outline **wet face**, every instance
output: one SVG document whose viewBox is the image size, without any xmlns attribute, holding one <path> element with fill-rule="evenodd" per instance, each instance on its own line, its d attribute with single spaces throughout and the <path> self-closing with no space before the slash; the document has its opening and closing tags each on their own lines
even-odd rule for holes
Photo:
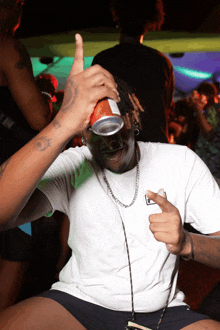
<svg viewBox="0 0 220 330">
<path fill-rule="evenodd" d="M 113 135 L 104 137 L 97 135 L 90 130 L 92 129 L 88 129 L 84 132 L 84 136 L 86 140 L 86 144 L 90 150 L 94 158 L 98 164 L 104 168 L 106 168 L 113 172 L 118 173 L 122 173 L 131 170 L 137 163 L 136 158 L 134 133 L 133 129 L 129 130 L 124 126 L 119 132 Z"/>
</svg>

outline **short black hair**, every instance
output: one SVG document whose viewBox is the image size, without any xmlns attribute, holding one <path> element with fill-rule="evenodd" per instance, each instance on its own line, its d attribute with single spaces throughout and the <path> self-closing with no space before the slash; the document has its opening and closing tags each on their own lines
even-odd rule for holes
<svg viewBox="0 0 220 330">
<path fill-rule="evenodd" d="M 201 94 L 205 95 L 207 97 L 209 101 L 213 101 L 216 96 L 218 95 L 218 91 L 216 85 L 212 83 L 207 82 L 203 82 L 197 87 L 197 92 L 198 90 L 199 94 Z"/>
<path fill-rule="evenodd" d="M 160 30 L 161 26 L 164 21 L 164 15 L 163 4 L 162 0 L 141 0 L 137 1 L 131 0 L 111 0 L 110 4 L 110 8 L 112 12 L 117 19 L 116 23 L 119 25 L 122 33 L 129 36 L 140 36 L 144 34 L 150 30 Z"/>
</svg>

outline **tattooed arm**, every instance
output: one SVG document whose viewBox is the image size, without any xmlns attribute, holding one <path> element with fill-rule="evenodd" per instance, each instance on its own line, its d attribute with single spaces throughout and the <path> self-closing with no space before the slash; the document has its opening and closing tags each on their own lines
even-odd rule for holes
<svg viewBox="0 0 220 330">
<path fill-rule="evenodd" d="M 0 63 L 0 69 L 1 73 L 4 78 L 4 84 L 9 88 L 16 103 L 28 122 L 32 129 L 39 131 L 43 129 L 49 122 L 50 109 L 48 104 L 44 99 L 36 84 L 34 79 L 31 61 L 27 51 L 21 42 L 11 37 L 6 37 L 1 40 L 0 46 L 1 50 Z"/>
<path fill-rule="evenodd" d="M 83 45 L 81 37 L 78 34 L 78 38 L 76 45 L 75 59 L 69 76 L 66 83 L 64 100 L 61 108 L 54 120 L 46 127 L 33 139 L 16 153 L 6 162 L 1 166 L 0 175 L 0 199 L 1 203 L 0 212 L 0 224 L 10 227 L 14 227 L 18 224 L 25 223 L 30 215 L 30 210 L 36 209 L 36 204 L 40 215 L 45 206 L 45 200 L 40 199 L 36 202 L 36 198 L 30 198 L 40 180 L 46 171 L 72 137 L 77 134 L 88 126 L 90 116 L 98 100 L 107 97 L 111 98 L 119 102 L 118 92 L 112 75 L 98 65 L 89 68 L 83 71 Z M 50 207 L 47 202 L 46 208 Z"/>
<path fill-rule="evenodd" d="M 216 268 L 220 269 L 220 231 L 217 232 L 212 234 L 207 235 L 189 234 L 187 235 L 191 235 L 192 241 L 193 242 L 189 242 L 190 250 L 190 252 L 193 252 L 192 258 L 196 261 L 207 265 Z"/>
</svg>

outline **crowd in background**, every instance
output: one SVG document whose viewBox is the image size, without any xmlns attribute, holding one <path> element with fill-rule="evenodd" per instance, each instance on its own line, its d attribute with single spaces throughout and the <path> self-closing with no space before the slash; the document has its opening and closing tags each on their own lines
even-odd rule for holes
<svg viewBox="0 0 220 330">
<path fill-rule="evenodd" d="M 213 83 L 207 82 L 203 82 L 193 91 L 186 98 L 176 101 L 171 115 L 169 119 L 169 142 L 187 146 L 198 154 L 206 164 L 218 183 L 220 178 L 220 159 L 219 155 L 220 149 L 220 109 L 219 86 Z"/>
</svg>

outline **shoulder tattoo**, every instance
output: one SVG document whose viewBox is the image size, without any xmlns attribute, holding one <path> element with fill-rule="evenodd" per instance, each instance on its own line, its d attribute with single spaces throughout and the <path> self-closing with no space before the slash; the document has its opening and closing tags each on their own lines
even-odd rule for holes
<svg viewBox="0 0 220 330">
<path fill-rule="evenodd" d="M 50 143 L 51 139 L 49 139 L 46 137 L 41 137 L 39 138 L 35 141 L 34 148 L 36 150 L 40 151 L 44 151 L 52 145 Z"/>
<path fill-rule="evenodd" d="M 28 69 L 32 71 L 32 66 L 30 58 L 28 53 L 26 49 L 22 43 L 20 41 L 16 40 L 14 42 L 14 48 L 17 53 L 18 53 L 19 57 L 19 59 L 17 63 L 15 64 L 15 68 L 19 69 L 23 69 L 24 68 Z"/>
</svg>

